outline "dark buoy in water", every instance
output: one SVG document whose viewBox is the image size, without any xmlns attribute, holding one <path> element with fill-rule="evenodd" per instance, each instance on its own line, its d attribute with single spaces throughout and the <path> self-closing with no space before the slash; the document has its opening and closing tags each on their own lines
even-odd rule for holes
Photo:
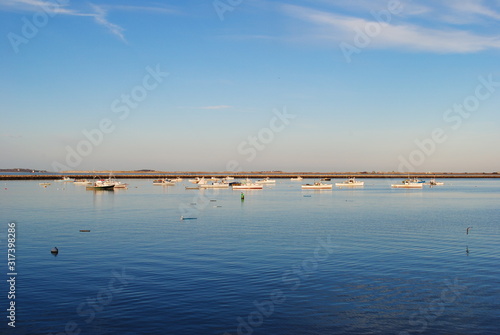
<svg viewBox="0 0 500 335">
<path fill-rule="evenodd" d="M 244 192 L 243 194 L 242 192 L 240 197 L 242 201 L 245 199 Z"/>
<path fill-rule="evenodd" d="M 469 233 L 469 230 L 474 227 L 472 227 L 471 225 L 471 227 L 467 227 L 466 230 L 466 235 L 470 234 Z"/>
<path fill-rule="evenodd" d="M 58 249 L 59 248 L 55 247 L 51 249 L 51 253 L 54 254 L 58 254 Z"/>
</svg>

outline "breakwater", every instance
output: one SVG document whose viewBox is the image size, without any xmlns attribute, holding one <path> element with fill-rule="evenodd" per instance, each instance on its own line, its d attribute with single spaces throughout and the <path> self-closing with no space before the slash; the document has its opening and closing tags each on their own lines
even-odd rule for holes
<svg viewBox="0 0 500 335">
<path fill-rule="evenodd" d="M 119 179 L 148 179 L 171 178 L 187 178 L 202 177 L 209 178 L 213 177 L 220 178 L 230 176 L 236 179 L 251 178 L 263 178 L 267 177 L 274 178 L 295 178 L 299 176 L 303 178 L 321 179 L 328 178 L 345 178 L 349 177 L 364 178 L 400 178 L 404 179 L 408 177 L 426 179 L 435 178 L 439 179 L 448 178 L 500 178 L 500 174 L 496 173 L 447 173 L 443 172 L 433 173 L 424 173 L 372 172 L 259 172 L 203 172 L 199 171 L 191 172 L 143 172 L 139 173 L 135 172 L 123 171 L 118 172 L 114 171 L 113 176 Z M 57 174 L 44 173 L 44 174 L 33 173 L 25 174 L 0 174 L 0 180 L 58 180 L 67 177 L 74 179 L 108 178 L 110 173 L 105 171 L 98 172 L 76 171 Z"/>
</svg>

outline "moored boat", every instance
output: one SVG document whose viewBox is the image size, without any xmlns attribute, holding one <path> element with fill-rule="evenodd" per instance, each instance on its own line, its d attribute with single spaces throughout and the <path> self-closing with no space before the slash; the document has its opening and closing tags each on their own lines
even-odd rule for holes
<svg viewBox="0 0 500 335">
<path fill-rule="evenodd" d="M 259 184 L 275 184 L 276 182 L 276 180 L 273 180 L 268 177 L 265 178 L 260 180 L 257 180 L 256 183 Z"/>
<path fill-rule="evenodd" d="M 175 184 L 175 183 L 168 179 L 162 178 L 164 179 L 159 179 L 153 180 L 153 185 L 168 186 L 174 186 Z"/>
<path fill-rule="evenodd" d="M 200 188 L 204 189 L 207 188 L 229 188 L 229 184 L 224 182 L 220 182 L 214 181 L 216 182 L 200 184 L 199 187 Z"/>
<path fill-rule="evenodd" d="M 291 178 L 291 181 L 300 181 L 304 179 L 300 176 L 298 176 L 294 178 Z"/>
<path fill-rule="evenodd" d="M 62 179 L 58 179 L 54 181 L 61 182 L 71 182 L 74 180 L 69 177 L 62 177 Z"/>
<path fill-rule="evenodd" d="M 235 189 L 262 189 L 263 187 L 263 185 L 262 184 L 252 183 L 252 181 L 251 180 L 247 178 L 246 181 L 238 185 L 233 185 L 232 188 Z"/>
<path fill-rule="evenodd" d="M 355 180 L 355 177 L 350 177 L 344 182 L 340 183 L 336 183 L 334 184 L 338 187 L 359 187 L 364 186 L 364 182 Z"/>
<path fill-rule="evenodd" d="M 92 184 L 92 182 L 86 179 L 75 179 L 74 182 L 74 184 L 86 185 L 87 184 Z"/>
<path fill-rule="evenodd" d="M 391 184 L 391 187 L 394 188 L 398 188 L 415 189 L 419 189 L 423 188 L 424 183 L 414 181 L 414 179 L 405 179 L 407 180 L 403 180 L 401 184 Z"/>
<path fill-rule="evenodd" d="M 434 178 L 429 181 L 430 186 L 440 186 L 444 185 L 444 182 L 437 182 Z"/>
<path fill-rule="evenodd" d="M 92 186 L 88 186 L 87 185 L 86 190 L 114 190 L 115 184 L 115 183 L 108 180 L 100 179 L 102 180 L 98 180 L 93 183 Z"/>
<path fill-rule="evenodd" d="M 303 189 L 312 190 L 319 190 L 328 189 L 332 189 L 333 184 L 325 184 L 320 182 L 316 182 L 313 184 L 304 184 L 300 187 Z"/>
</svg>

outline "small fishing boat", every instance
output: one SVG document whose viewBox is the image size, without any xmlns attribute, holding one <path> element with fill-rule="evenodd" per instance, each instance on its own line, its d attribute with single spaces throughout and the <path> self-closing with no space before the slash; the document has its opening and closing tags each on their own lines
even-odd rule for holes
<svg viewBox="0 0 500 335">
<path fill-rule="evenodd" d="M 71 182 L 74 180 L 69 177 L 62 177 L 62 179 L 58 179 L 54 181 L 61 182 Z"/>
<path fill-rule="evenodd" d="M 87 184 L 92 184 L 92 182 L 86 179 L 75 179 L 74 182 L 74 184 L 86 185 Z"/>
<path fill-rule="evenodd" d="M 304 184 L 300 187 L 305 190 L 319 190 L 328 189 L 332 189 L 333 184 L 325 184 L 320 182 L 316 182 L 313 184 Z"/>
<path fill-rule="evenodd" d="M 52 183 L 43 182 L 38 184 L 41 186 L 45 186 L 44 187 L 52 185 L 50 184 Z"/>
<path fill-rule="evenodd" d="M 265 178 L 260 180 L 257 180 L 256 183 L 259 184 L 275 184 L 276 182 L 276 180 L 272 180 L 268 177 Z"/>
<path fill-rule="evenodd" d="M 429 181 L 430 186 L 440 186 L 444 185 L 444 182 L 437 182 L 434 178 Z"/>
<path fill-rule="evenodd" d="M 397 188 L 416 189 L 422 189 L 424 184 L 420 182 L 415 182 L 414 179 L 405 179 L 407 180 L 403 180 L 401 184 L 392 184 L 391 187 L 393 188 Z"/>
<path fill-rule="evenodd" d="M 229 184 L 224 182 L 219 182 L 215 181 L 209 184 L 207 183 L 201 184 L 199 186 L 199 188 L 203 189 L 210 188 L 229 188 Z"/>
<path fill-rule="evenodd" d="M 202 178 L 197 177 L 194 179 L 190 179 L 189 182 L 194 184 L 198 184 L 201 179 Z"/>
<path fill-rule="evenodd" d="M 102 180 L 98 180 L 93 183 L 92 186 L 88 186 L 87 185 L 86 190 L 114 190 L 115 185 L 116 184 L 108 180 L 100 179 Z"/>
<path fill-rule="evenodd" d="M 175 184 L 175 183 L 168 179 L 162 178 L 164 179 L 159 179 L 153 180 L 153 185 L 168 186 L 174 186 Z"/>
<path fill-rule="evenodd" d="M 262 184 L 252 183 L 252 181 L 251 180 L 247 178 L 246 181 L 238 185 L 235 184 L 231 187 L 234 189 L 262 189 L 263 187 L 263 185 Z"/>
<path fill-rule="evenodd" d="M 298 176 L 294 178 L 291 178 L 291 181 L 300 181 L 304 179 L 300 176 Z"/>
<path fill-rule="evenodd" d="M 128 185 L 129 184 L 118 181 L 115 177 L 114 178 L 110 172 L 109 178 L 105 180 L 109 183 L 113 183 L 115 189 L 127 189 L 128 187 Z"/>
<path fill-rule="evenodd" d="M 356 182 L 355 177 L 350 177 L 344 182 L 340 183 L 336 183 L 334 184 L 338 187 L 359 187 L 364 186 L 364 182 L 357 181 Z"/>
</svg>

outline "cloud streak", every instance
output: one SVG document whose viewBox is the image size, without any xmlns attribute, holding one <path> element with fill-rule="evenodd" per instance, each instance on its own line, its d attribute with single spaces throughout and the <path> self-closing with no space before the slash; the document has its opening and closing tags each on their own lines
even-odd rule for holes
<svg viewBox="0 0 500 335">
<path fill-rule="evenodd" d="M 16 11 L 33 13 L 43 11 L 50 15 L 62 15 L 88 17 L 92 17 L 96 23 L 104 27 L 113 35 L 119 38 L 122 42 L 127 43 L 124 33 L 125 29 L 119 25 L 108 21 L 108 13 L 112 11 L 145 12 L 159 14 L 177 14 L 176 10 L 165 7 L 141 6 L 111 5 L 103 5 L 89 4 L 91 10 L 81 10 L 70 8 L 68 0 L 53 1 L 35 0 L 0 0 L 0 10 L 9 11 Z"/>
<path fill-rule="evenodd" d="M 489 36 L 467 30 L 462 30 L 455 27 L 433 28 L 405 21 L 400 17 L 380 23 L 374 18 L 365 18 L 354 16 L 336 14 L 329 11 L 311 9 L 306 7 L 293 5 L 282 5 L 284 13 L 300 20 L 306 24 L 308 33 L 300 38 L 310 41 L 314 40 L 318 42 L 347 42 L 352 41 L 357 31 L 363 31 L 368 25 L 379 24 L 382 32 L 373 40 L 369 47 L 376 48 L 400 48 L 408 50 L 423 51 L 439 53 L 466 53 L 477 52 L 490 49 L 500 49 L 500 35 Z M 468 2 L 464 5 L 453 5 L 454 12 L 459 10 L 469 13 L 468 9 L 479 15 L 487 16 L 493 18 L 497 14 L 493 11 L 479 5 Z M 418 13 L 430 13 L 431 11 L 422 10 Z"/>
<path fill-rule="evenodd" d="M 216 105 L 214 106 L 208 106 L 200 107 L 200 109 L 209 110 L 218 110 L 231 108 L 234 106 L 226 105 Z"/>
<path fill-rule="evenodd" d="M 100 6 L 94 5 L 96 4 L 90 4 L 93 9 L 95 13 L 94 18 L 95 20 L 98 24 L 103 26 L 109 30 L 112 34 L 116 36 L 121 40 L 126 43 L 127 42 L 123 34 L 124 28 L 118 25 L 112 23 L 107 20 L 107 10 Z"/>
</svg>

